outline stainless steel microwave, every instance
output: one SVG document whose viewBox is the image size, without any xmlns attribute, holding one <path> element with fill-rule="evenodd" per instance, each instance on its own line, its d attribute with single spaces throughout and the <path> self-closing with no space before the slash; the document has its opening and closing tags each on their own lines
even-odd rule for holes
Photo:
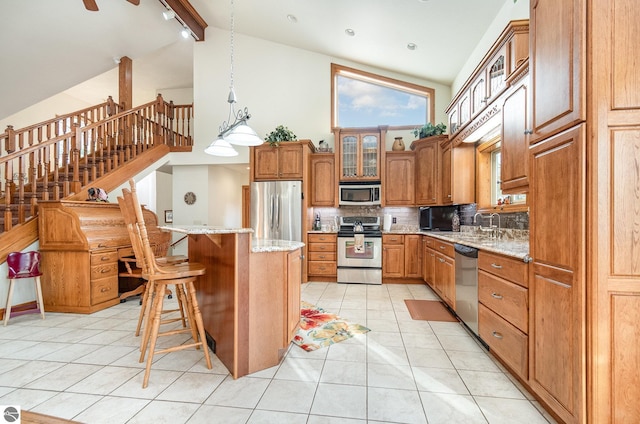
<svg viewBox="0 0 640 424">
<path fill-rule="evenodd" d="M 339 205 L 358 205 L 362 206 L 373 205 L 381 205 L 381 186 L 380 182 L 364 182 L 362 183 L 350 182 L 348 183 L 340 183 L 339 188 Z"/>
</svg>

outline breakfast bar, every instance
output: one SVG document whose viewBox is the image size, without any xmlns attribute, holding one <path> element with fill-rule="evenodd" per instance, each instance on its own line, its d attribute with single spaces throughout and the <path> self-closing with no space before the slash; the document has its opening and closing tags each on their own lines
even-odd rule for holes
<svg viewBox="0 0 640 424">
<path fill-rule="evenodd" d="M 253 240 L 253 230 L 249 228 L 234 229 L 203 226 L 161 227 L 167 230 L 188 234 L 188 253 L 190 261 L 205 264 L 207 273 L 198 279 L 196 286 L 198 299 L 209 344 L 223 364 L 228 368 L 235 379 L 276 365 L 280 362 L 298 326 L 300 313 L 301 249 L 305 245 L 301 242 L 281 240 Z"/>
</svg>

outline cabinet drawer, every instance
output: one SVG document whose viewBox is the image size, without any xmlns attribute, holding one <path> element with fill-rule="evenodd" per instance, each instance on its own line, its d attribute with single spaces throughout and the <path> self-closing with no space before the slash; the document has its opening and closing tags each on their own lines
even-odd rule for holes
<svg viewBox="0 0 640 424">
<path fill-rule="evenodd" d="M 118 261 L 118 251 L 109 251 L 105 252 L 91 253 L 91 258 L 90 260 L 91 266 L 101 265 L 102 264 L 116 262 Z"/>
<path fill-rule="evenodd" d="M 429 237 L 425 237 L 424 240 L 426 244 L 427 247 L 433 249 L 435 248 L 435 243 L 436 243 L 435 239 Z"/>
<path fill-rule="evenodd" d="M 327 262 L 319 261 L 312 261 L 308 263 L 308 275 L 320 275 L 333 276 L 337 275 L 337 270 L 336 263 L 328 261 Z"/>
<path fill-rule="evenodd" d="M 336 252 L 336 243 L 309 243 L 308 247 L 308 251 L 311 252 Z"/>
<path fill-rule="evenodd" d="M 336 260 L 336 253 L 334 252 L 310 252 L 309 251 L 308 256 L 309 261 L 331 261 L 335 262 Z"/>
<path fill-rule="evenodd" d="M 524 287 L 528 287 L 528 264 L 520 260 L 499 255 L 480 250 L 478 257 L 478 268 L 490 273 L 511 281 Z"/>
<path fill-rule="evenodd" d="M 384 234 L 382 238 L 383 245 L 384 244 L 403 244 L 404 242 L 404 237 L 403 235 L 393 234 Z"/>
<path fill-rule="evenodd" d="M 312 234 L 308 234 L 308 243 L 335 243 L 337 239 L 335 234 L 324 234 L 310 233 Z"/>
<path fill-rule="evenodd" d="M 525 380 L 528 380 L 528 337 L 523 333 L 483 305 L 479 305 L 479 335 L 489 346 L 491 351 L 498 356 L 517 374 Z"/>
<path fill-rule="evenodd" d="M 437 252 L 441 253 L 451 258 L 455 258 L 455 251 L 453 245 L 453 244 L 445 242 L 439 240 L 435 240 L 434 246 L 433 249 Z"/>
<path fill-rule="evenodd" d="M 91 266 L 90 277 L 92 281 L 94 280 L 101 279 L 107 277 L 111 277 L 115 276 L 117 281 L 118 269 L 118 262 L 113 262 L 107 263 Z"/>
<path fill-rule="evenodd" d="M 528 333 L 528 290 L 522 287 L 488 273 L 482 270 L 478 270 L 478 297 L 480 302 L 519 329 L 524 333 Z"/>
<path fill-rule="evenodd" d="M 94 305 L 117 298 L 118 296 L 118 280 L 117 275 L 115 277 L 99 278 L 101 279 L 92 280 L 91 285 L 91 304 Z"/>
</svg>

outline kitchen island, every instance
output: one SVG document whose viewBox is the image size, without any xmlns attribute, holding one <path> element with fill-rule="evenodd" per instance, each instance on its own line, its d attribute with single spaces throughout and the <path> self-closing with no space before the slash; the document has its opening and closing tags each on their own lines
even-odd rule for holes
<svg viewBox="0 0 640 424">
<path fill-rule="evenodd" d="M 190 261 L 202 263 L 206 266 L 206 274 L 198 279 L 196 284 L 198 304 L 201 310 L 208 343 L 221 361 L 229 370 L 235 379 L 276 365 L 280 362 L 298 326 L 300 317 L 301 248 L 305 245 L 301 242 L 280 240 L 253 240 L 253 230 L 249 228 L 234 229 L 202 226 L 161 227 L 167 230 L 188 234 L 188 255 Z"/>
</svg>

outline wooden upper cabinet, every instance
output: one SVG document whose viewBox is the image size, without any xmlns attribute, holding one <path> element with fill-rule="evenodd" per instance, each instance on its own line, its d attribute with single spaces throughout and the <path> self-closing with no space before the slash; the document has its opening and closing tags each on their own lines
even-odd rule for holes
<svg viewBox="0 0 640 424">
<path fill-rule="evenodd" d="M 417 140 L 411 145 L 415 147 L 415 204 L 421 206 L 436 205 L 438 201 L 437 196 L 437 189 L 439 180 L 438 165 L 439 143 L 444 140 L 448 140 L 448 136 L 444 135 Z"/>
<path fill-rule="evenodd" d="M 305 140 L 297 142 L 282 142 L 279 146 L 273 147 L 267 143 L 256 147 L 251 147 L 251 165 L 253 180 L 257 181 L 272 180 L 302 180 L 304 177 L 304 147 L 310 142 Z"/>
<path fill-rule="evenodd" d="M 501 189 L 504 194 L 519 194 L 528 192 L 529 182 L 529 145 L 526 133 L 528 126 L 528 99 L 529 95 L 528 82 L 528 75 L 525 75 L 515 90 L 507 94 L 503 105 L 502 122 L 501 152 L 502 156 L 501 167 Z"/>
<path fill-rule="evenodd" d="M 449 142 L 440 146 L 439 164 L 440 176 L 439 204 L 452 204 L 475 203 L 475 146 L 471 143 L 464 143 L 455 147 Z"/>
<path fill-rule="evenodd" d="M 386 152 L 385 167 L 384 193 L 383 202 L 383 206 L 411 206 L 415 205 L 415 159 L 414 152 L 407 151 L 401 152 Z"/>
<path fill-rule="evenodd" d="M 339 181 L 363 181 L 370 180 L 375 181 L 381 179 L 381 153 L 386 133 L 386 127 L 377 127 L 379 128 L 347 129 L 342 129 L 338 128 L 334 130 L 334 134 L 336 142 L 336 149 L 338 160 L 338 177 Z"/>
<path fill-rule="evenodd" d="M 530 50 L 531 54 L 530 67 L 532 92 L 531 99 L 531 143 L 536 143 L 544 138 L 576 124 L 586 119 L 585 99 L 586 41 L 586 9 L 583 5 L 585 0 L 556 1 L 552 0 L 533 0 L 530 7 L 531 32 L 530 37 Z"/>
<path fill-rule="evenodd" d="M 335 155 L 332 153 L 316 153 L 311 156 L 310 164 L 311 180 L 311 195 L 310 206 L 336 207 L 336 192 L 335 167 Z"/>
<path fill-rule="evenodd" d="M 488 102 L 496 98 L 506 87 L 506 74 L 507 70 L 505 65 L 506 59 L 506 46 L 503 45 L 490 60 L 486 70 L 487 78 L 487 95 L 486 97 Z"/>
<path fill-rule="evenodd" d="M 481 110 L 484 109 L 487 103 L 487 76 L 486 71 L 481 71 L 476 78 L 472 83 L 470 88 L 471 102 L 471 112 L 473 116 Z"/>
<path fill-rule="evenodd" d="M 449 118 L 449 128 L 452 136 L 456 136 L 459 132 L 468 127 L 471 133 L 479 126 L 487 119 L 484 115 L 490 105 L 492 109 L 497 107 L 494 103 L 509 86 L 509 79 L 511 75 L 529 56 L 529 20 L 515 20 L 510 22 L 459 91 L 455 94 L 451 102 L 445 111 Z"/>
</svg>

